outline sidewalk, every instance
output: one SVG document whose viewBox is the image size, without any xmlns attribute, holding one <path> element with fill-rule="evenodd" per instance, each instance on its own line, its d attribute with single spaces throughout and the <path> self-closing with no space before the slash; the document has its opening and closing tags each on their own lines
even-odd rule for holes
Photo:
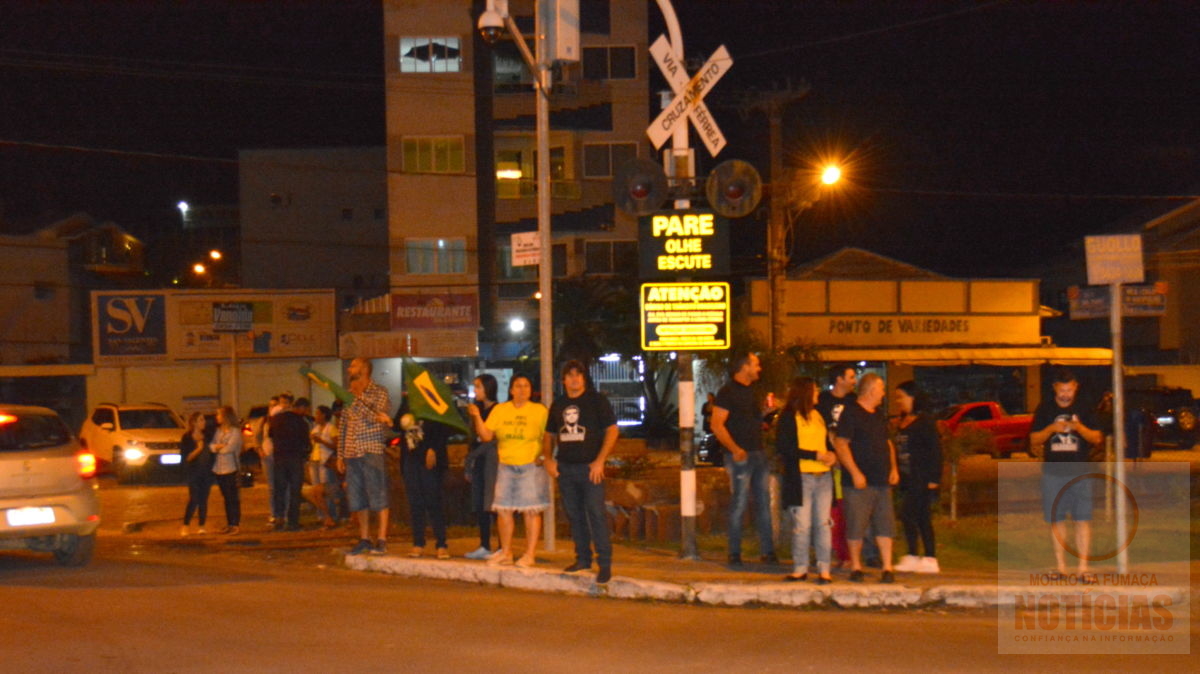
<svg viewBox="0 0 1200 674">
<path fill-rule="evenodd" d="M 866 583 L 850 583 L 847 570 L 835 570 L 833 584 L 820 586 L 810 582 L 783 582 L 791 566 L 748 563 L 741 569 L 728 569 L 723 559 L 681 560 L 675 553 L 646 546 L 614 543 L 613 579 L 603 587 L 594 582 L 595 573 L 564 574 L 560 571 L 574 561 L 572 541 L 558 539 L 555 552 L 539 550 L 536 568 L 496 567 L 462 557 L 478 546 L 478 538 L 449 539 L 450 560 L 435 560 L 431 543 L 422 558 L 409 558 L 408 532 L 391 534 L 389 554 L 346 556 L 357 535 L 346 527 L 328 530 L 310 525 L 298 532 L 273 532 L 266 524 L 265 488 L 243 489 L 243 524 L 241 533 L 234 537 L 214 535 L 179 537 L 179 520 L 146 519 L 128 522 L 105 522 L 104 531 L 152 543 L 229 549 L 255 547 L 275 549 L 332 548 L 339 552 L 347 569 L 414 577 L 492 585 L 522 590 L 619 599 L 636 599 L 721 606 L 751 605 L 816 608 L 925 607 L 987 608 L 1014 604 L 1014 595 L 1030 593 L 1030 584 L 998 586 L 996 574 L 947 570 L 937 575 L 898 573 L 895 584 L 879 584 L 880 570 L 866 569 Z M 1123 594 L 1122 588 L 1057 588 L 1056 592 Z M 1189 601 L 1189 591 L 1182 588 L 1161 588 L 1177 604 Z M 218 509 L 211 524 L 224 523 Z M 518 539 L 517 554 L 522 550 L 523 539 Z"/>
</svg>

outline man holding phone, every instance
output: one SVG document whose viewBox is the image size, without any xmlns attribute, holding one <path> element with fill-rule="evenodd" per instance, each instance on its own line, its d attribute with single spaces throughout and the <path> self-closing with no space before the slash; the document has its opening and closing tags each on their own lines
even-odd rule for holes
<svg viewBox="0 0 1200 674">
<path fill-rule="evenodd" d="M 1071 370 L 1061 368 L 1055 371 L 1052 381 L 1053 399 L 1042 401 L 1035 412 L 1029 437 L 1032 452 L 1041 451 L 1043 463 L 1042 492 L 1044 519 L 1050 525 L 1057 568 L 1055 575 L 1061 577 L 1067 573 L 1065 560 L 1066 516 L 1070 514 L 1075 526 L 1075 553 L 1079 560 L 1079 582 L 1091 584 L 1096 582 L 1096 575 L 1088 572 L 1087 566 L 1090 544 L 1090 525 L 1092 505 L 1090 480 L 1073 480 L 1086 473 L 1092 447 L 1104 441 L 1091 407 L 1081 404 L 1077 397 L 1079 384 Z"/>
</svg>

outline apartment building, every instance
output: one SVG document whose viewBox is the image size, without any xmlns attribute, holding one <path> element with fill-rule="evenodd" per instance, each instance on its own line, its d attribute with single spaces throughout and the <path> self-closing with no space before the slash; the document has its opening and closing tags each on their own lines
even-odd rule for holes
<svg viewBox="0 0 1200 674">
<path fill-rule="evenodd" d="M 535 101 L 530 74 L 510 34 L 491 47 L 478 38 L 476 20 L 485 3 L 471 0 L 384 0 L 384 25 L 386 58 L 387 174 L 391 307 L 407 307 L 391 315 L 390 330 L 415 336 L 415 356 L 508 358 L 518 353 L 522 336 L 509 331 L 511 319 L 520 319 L 533 331 L 537 315 L 536 266 L 511 265 L 511 235 L 536 230 L 535 165 Z M 553 271 L 556 278 L 636 273 L 636 219 L 613 209 L 611 179 L 623 161 L 652 152 L 644 137 L 650 112 L 646 34 L 647 4 L 640 0 L 580 0 L 581 61 L 555 64 L 551 97 L 550 155 L 552 200 Z M 440 334 L 429 322 L 432 309 L 413 320 L 413 306 L 475 307 L 474 321 L 459 321 Z M 534 0 L 511 0 L 509 10 L 528 39 L 534 34 Z M 430 352 L 420 345 L 444 347 Z"/>
</svg>

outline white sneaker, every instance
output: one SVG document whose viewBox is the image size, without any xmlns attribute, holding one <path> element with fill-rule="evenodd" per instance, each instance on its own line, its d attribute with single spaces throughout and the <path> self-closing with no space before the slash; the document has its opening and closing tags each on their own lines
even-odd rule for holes
<svg viewBox="0 0 1200 674">
<path fill-rule="evenodd" d="M 485 547 L 481 546 L 474 550 L 464 555 L 465 558 L 475 560 L 487 559 L 492 553 L 492 551 Z"/>
<path fill-rule="evenodd" d="M 180 537 L 188 537 L 190 533 L 188 525 L 182 525 L 180 531 Z"/>
<path fill-rule="evenodd" d="M 201 527 L 197 530 L 197 534 L 202 535 L 208 534 L 207 533 L 207 531 L 205 527 Z"/>
<path fill-rule="evenodd" d="M 920 564 L 921 558 L 913 555 L 904 555 L 898 563 L 894 566 L 894 570 L 898 572 L 914 572 L 918 570 Z"/>
<path fill-rule="evenodd" d="M 915 570 L 917 573 L 930 574 L 936 574 L 940 573 L 940 569 L 938 561 L 936 557 L 921 557 Z"/>
</svg>

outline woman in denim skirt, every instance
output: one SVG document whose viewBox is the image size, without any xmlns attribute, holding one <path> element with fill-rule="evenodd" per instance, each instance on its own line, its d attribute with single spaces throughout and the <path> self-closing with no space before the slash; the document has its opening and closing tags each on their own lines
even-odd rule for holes
<svg viewBox="0 0 1200 674">
<path fill-rule="evenodd" d="M 480 439 L 486 442 L 496 440 L 499 463 L 492 507 L 497 516 L 501 548 L 486 559 L 489 565 L 513 564 L 512 541 L 515 525 L 515 513 L 520 512 L 524 515 L 528 546 L 523 554 L 515 563 L 518 567 L 534 566 L 536 548 L 542 525 L 542 512 L 549 507 L 549 479 L 542 465 L 542 439 L 549 412 L 544 405 L 532 401 L 532 382 L 526 375 L 515 375 L 510 384 L 509 401 L 495 406 L 484 422 L 477 406 L 467 407 Z"/>
</svg>

